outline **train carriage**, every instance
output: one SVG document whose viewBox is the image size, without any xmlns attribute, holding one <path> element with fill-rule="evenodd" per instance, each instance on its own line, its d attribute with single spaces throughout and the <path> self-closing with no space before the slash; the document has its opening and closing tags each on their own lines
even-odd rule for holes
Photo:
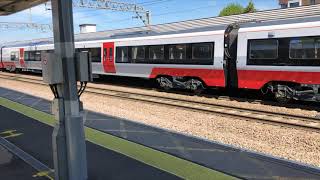
<svg viewBox="0 0 320 180">
<path fill-rule="evenodd" d="M 301 20 L 291 24 L 284 24 L 278 23 L 278 25 L 249 27 L 245 28 L 240 28 L 238 36 L 237 72 L 238 76 L 238 88 L 244 88 L 271 91 L 275 94 L 278 99 L 286 101 L 292 98 L 308 100 L 320 100 L 318 96 L 313 95 L 319 93 L 320 77 L 320 21 L 303 22 Z"/>
<path fill-rule="evenodd" d="M 296 8 L 300 11 L 286 10 L 277 10 L 276 14 L 283 16 L 302 16 L 298 18 L 275 19 L 271 21 L 245 21 L 234 23 L 227 23 L 231 19 L 249 19 L 255 16 L 265 17 L 268 13 L 262 12 L 245 15 L 231 16 L 224 19 L 220 18 L 204 19 L 144 27 L 83 34 L 75 35 L 75 47 L 77 52 L 86 51 L 91 52 L 93 74 L 135 77 L 155 79 L 163 89 L 178 88 L 189 89 L 198 93 L 206 87 L 222 87 L 235 91 L 240 88 L 260 90 L 264 93 L 272 93 L 279 101 L 286 102 L 291 99 L 298 99 L 316 101 L 320 101 L 319 91 L 320 83 L 320 23 L 319 18 L 320 14 L 311 14 L 316 10 L 320 11 L 320 6 Z M 12 71 L 41 71 L 41 53 L 53 51 L 53 38 L 11 43 L 1 48 L 1 63 L 0 68 Z M 311 17 L 305 17 L 307 13 Z"/>
<path fill-rule="evenodd" d="M 223 43 L 224 30 L 219 30 L 217 31 L 211 31 L 179 34 L 155 36 L 140 38 L 132 38 L 117 40 L 113 42 L 103 43 L 103 62 L 104 72 L 109 73 L 113 73 L 117 75 L 151 78 L 157 79 L 163 88 L 172 88 L 177 87 L 192 88 L 190 87 L 184 87 L 194 85 L 198 87 L 201 85 L 225 87 L 223 65 Z M 110 56 L 110 50 L 112 47 L 116 50 L 114 52 L 115 58 Z"/>
</svg>

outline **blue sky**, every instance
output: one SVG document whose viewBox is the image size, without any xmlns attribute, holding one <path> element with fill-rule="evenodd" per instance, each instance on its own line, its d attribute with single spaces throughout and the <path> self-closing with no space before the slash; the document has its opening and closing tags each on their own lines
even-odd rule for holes
<svg viewBox="0 0 320 180">
<path fill-rule="evenodd" d="M 124 2 L 138 3 L 151 12 L 151 23 L 155 24 L 179 21 L 200 18 L 217 16 L 220 10 L 229 3 L 235 2 L 245 6 L 249 0 L 115 0 L 113 1 Z M 131 12 L 121 12 L 106 10 L 101 10 L 82 8 L 74 8 L 74 17 L 75 33 L 79 33 L 79 25 L 84 23 L 97 24 L 97 31 L 130 27 L 143 26 L 143 24 L 140 20 L 131 18 L 136 15 Z M 30 22 L 31 19 L 33 23 L 51 24 L 52 22 L 51 11 L 47 10 L 44 5 L 40 5 L 31 9 L 31 17 L 30 14 L 30 10 L 26 10 L 13 15 L 0 17 L 0 22 Z M 52 37 L 52 32 L 46 32 L 46 33 L 28 29 L 19 30 L 17 29 L 0 29 L 1 35 L 0 44 L 10 41 L 13 41 L 48 37 Z M 258 10 L 262 10 L 278 8 L 278 0 L 253 0 Z"/>
</svg>

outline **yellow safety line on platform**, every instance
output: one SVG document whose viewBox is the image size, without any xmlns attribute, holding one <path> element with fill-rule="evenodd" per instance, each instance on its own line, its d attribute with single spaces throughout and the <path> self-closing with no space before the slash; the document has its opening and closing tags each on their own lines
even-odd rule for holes
<svg viewBox="0 0 320 180">
<path fill-rule="evenodd" d="M 86 127 L 85 129 L 86 139 L 91 142 L 98 145 L 111 150 L 125 155 L 129 157 L 154 167 L 175 175 L 179 177 L 184 179 L 195 180 L 207 180 L 224 179 L 222 180 L 237 179 L 233 177 L 211 169 L 177 157 L 171 155 L 151 148 L 116 137 L 91 128 Z M 0 97 L 0 105 L 8 108 L 25 115 L 29 117 L 54 127 L 55 122 L 54 117 L 48 114 L 26 106 Z"/>
<path fill-rule="evenodd" d="M 1 137 L 6 139 L 9 138 L 17 137 L 18 136 L 23 135 L 23 133 L 17 133 L 17 130 L 6 130 L 8 131 L 1 132 L 0 135 Z"/>
<path fill-rule="evenodd" d="M 40 177 L 45 177 L 51 180 L 54 180 L 54 178 L 52 178 L 49 174 L 55 171 L 53 170 L 49 170 L 51 171 L 41 171 L 32 176 L 33 177 L 35 178 Z"/>
</svg>

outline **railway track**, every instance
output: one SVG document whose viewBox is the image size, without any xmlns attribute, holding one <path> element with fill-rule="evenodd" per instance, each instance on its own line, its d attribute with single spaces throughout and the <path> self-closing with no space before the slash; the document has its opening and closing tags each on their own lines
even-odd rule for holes
<svg viewBox="0 0 320 180">
<path fill-rule="evenodd" d="M 153 95 L 124 91 L 109 89 L 93 87 L 89 85 L 86 90 L 87 93 L 106 96 L 114 97 L 129 100 L 137 101 L 159 105 L 169 106 L 189 110 L 207 113 L 211 113 L 222 116 L 236 118 L 238 119 L 251 120 L 263 123 L 274 124 L 282 126 L 288 126 L 296 128 L 301 128 L 309 130 L 320 131 L 320 119 L 314 117 L 310 117 L 299 115 L 294 115 L 282 113 L 276 112 L 278 113 L 261 110 L 251 109 L 218 104 L 197 101 L 195 100 L 187 100 L 179 98 L 168 97 L 164 97 Z M 20 75 L 8 75 L 0 74 L 0 79 L 8 79 L 23 82 L 36 84 L 41 85 L 45 85 L 40 79 L 23 77 Z"/>
</svg>

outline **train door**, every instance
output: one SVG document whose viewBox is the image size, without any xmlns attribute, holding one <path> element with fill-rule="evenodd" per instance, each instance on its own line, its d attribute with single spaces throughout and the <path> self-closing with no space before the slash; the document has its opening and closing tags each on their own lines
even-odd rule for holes
<svg viewBox="0 0 320 180">
<path fill-rule="evenodd" d="M 19 55 L 19 62 L 21 67 L 26 67 L 26 65 L 24 59 L 24 48 L 20 48 L 19 51 L 20 52 Z"/>
<path fill-rule="evenodd" d="M 113 42 L 109 42 L 107 43 L 103 43 L 103 62 L 102 62 L 103 64 L 104 72 L 109 73 L 114 73 L 116 72 L 114 60 L 114 44 Z"/>
<path fill-rule="evenodd" d="M 225 32 L 224 41 L 224 64 L 225 80 L 227 89 L 232 90 L 238 88 L 238 84 L 237 65 L 237 52 L 238 32 L 240 27 L 239 24 L 232 24 L 227 27 L 227 28 Z"/>
</svg>

